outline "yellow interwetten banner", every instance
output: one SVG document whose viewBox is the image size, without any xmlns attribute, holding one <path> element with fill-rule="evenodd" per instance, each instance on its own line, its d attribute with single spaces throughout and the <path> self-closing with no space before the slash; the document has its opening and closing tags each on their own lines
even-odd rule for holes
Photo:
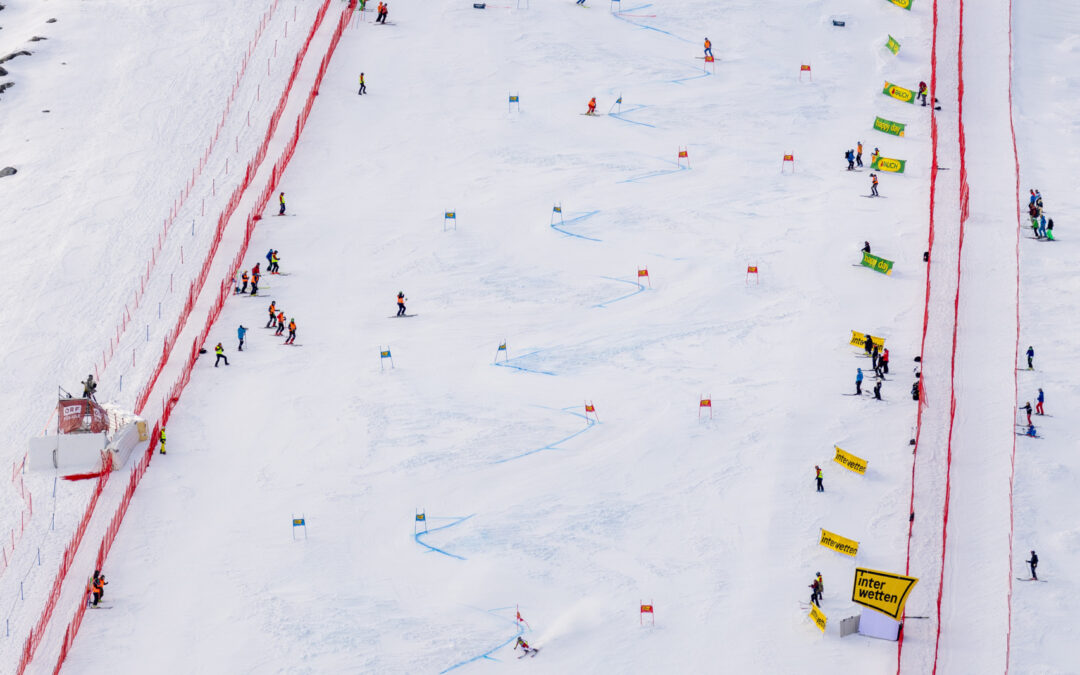
<svg viewBox="0 0 1080 675">
<path fill-rule="evenodd" d="M 866 335 L 860 332 L 852 330 L 852 336 L 850 342 L 850 344 L 857 347 L 864 348 Z M 880 337 L 875 337 L 871 336 L 872 344 L 876 345 L 883 351 L 885 339 Z"/>
<path fill-rule="evenodd" d="M 858 604 L 871 608 L 899 621 L 905 604 L 911 590 L 918 581 L 917 578 L 856 567 L 854 579 L 852 600 Z"/>
<path fill-rule="evenodd" d="M 837 446 L 834 446 L 836 454 L 833 460 L 850 470 L 864 476 L 867 468 L 867 461 L 843 450 Z"/>
<path fill-rule="evenodd" d="M 820 545 L 853 557 L 858 553 L 859 542 L 843 537 L 832 532 L 821 529 Z"/>
<path fill-rule="evenodd" d="M 811 620 L 819 629 L 823 634 L 826 629 L 827 617 L 817 606 L 812 605 L 808 616 Z"/>
</svg>

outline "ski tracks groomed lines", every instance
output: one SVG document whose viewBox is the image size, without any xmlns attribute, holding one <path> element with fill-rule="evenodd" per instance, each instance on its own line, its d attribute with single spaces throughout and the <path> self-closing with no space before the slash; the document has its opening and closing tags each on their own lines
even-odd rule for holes
<svg viewBox="0 0 1080 675">
<path fill-rule="evenodd" d="M 564 408 L 558 411 L 570 414 L 585 420 L 587 426 L 554 442 L 548 444 L 542 447 L 533 449 L 510 457 L 492 461 L 493 464 L 497 464 L 509 462 L 515 460 L 547 450 L 563 450 L 559 446 L 563 443 L 572 439 L 592 429 L 598 423 L 583 414 L 575 411 L 581 406 L 576 406 L 572 407 Z M 555 409 L 546 408 L 550 410 Z"/>
<path fill-rule="evenodd" d="M 446 551 L 428 544 L 421 540 L 421 537 L 453 527 L 463 522 L 472 518 L 475 514 L 462 517 L 432 517 L 431 520 L 440 520 L 449 519 L 453 522 L 432 529 L 414 533 L 414 540 L 422 546 L 428 549 L 428 552 L 435 552 L 451 558 L 464 561 L 466 558 Z"/>
</svg>

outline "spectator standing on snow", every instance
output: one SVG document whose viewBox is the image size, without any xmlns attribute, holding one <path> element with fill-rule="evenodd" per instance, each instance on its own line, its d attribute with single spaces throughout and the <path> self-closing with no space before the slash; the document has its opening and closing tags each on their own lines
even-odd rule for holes
<svg viewBox="0 0 1080 675">
<path fill-rule="evenodd" d="M 1038 557 L 1035 551 L 1033 549 L 1031 552 L 1031 558 L 1027 562 L 1030 567 L 1032 580 L 1038 580 L 1036 570 L 1038 563 Z"/>
<path fill-rule="evenodd" d="M 881 368 L 883 374 L 888 374 L 889 372 L 888 366 L 889 358 L 889 350 L 885 347 L 879 360 L 879 365 Z"/>
<path fill-rule="evenodd" d="M 922 105 L 924 108 L 927 104 L 928 89 L 925 81 L 920 81 L 918 91 L 917 98 L 921 99 Z"/>
<path fill-rule="evenodd" d="M 1033 370 L 1033 360 L 1035 353 L 1032 346 L 1029 346 L 1026 352 L 1027 360 L 1027 367 L 1029 370 Z"/>
<path fill-rule="evenodd" d="M 879 401 L 882 400 L 880 393 L 882 386 L 882 381 L 878 380 L 875 385 L 873 390 L 874 398 Z"/>
<path fill-rule="evenodd" d="M 359 88 L 358 95 L 366 94 L 366 87 L 364 73 L 362 72 L 359 76 Z"/>
<path fill-rule="evenodd" d="M 279 311 L 277 318 L 277 326 L 275 334 L 276 336 L 280 336 L 283 332 L 285 327 L 285 321 L 286 317 L 283 311 Z"/>
<path fill-rule="evenodd" d="M 872 337 L 869 333 L 866 333 L 863 345 L 867 356 L 871 356 L 874 345 Z"/>
<path fill-rule="evenodd" d="M 815 478 L 817 486 L 817 492 L 824 492 L 823 483 L 823 474 L 820 466 L 815 465 L 815 470 L 816 474 Z"/>
<path fill-rule="evenodd" d="M 1041 387 L 1038 391 L 1036 409 L 1035 407 L 1036 414 L 1040 415 L 1044 415 L 1043 405 L 1044 401 L 1044 393 Z"/>
<path fill-rule="evenodd" d="M 863 374 L 861 368 L 857 368 L 857 373 L 855 382 L 856 384 L 856 395 L 861 395 L 861 386 L 863 379 Z"/>
<path fill-rule="evenodd" d="M 845 158 L 848 163 L 847 170 L 850 171 L 854 170 L 855 166 L 855 157 L 854 152 L 851 148 L 845 152 Z"/>
<path fill-rule="evenodd" d="M 228 360 L 224 353 L 224 349 L 220 341 L 215 347 L 216 360 L 215 361 L 214 367 L 218 367 L 219 362 L 224 359 L 225 365 L 228 366 L 229 364 Z"/>
<path fill-rule="evenodd" d="M 273 250 L 270 255 L 270 263 L 268 267 L 268 271 L 272 274 L 279 274 L 279 263 L 278 252 L 277 250 Z"/>
<path fill-rule="evenodd" d="M 239 341 L 238 351 L 242 351 L 248 329 L 241 324 L 237 330 L 238 341 Z"/>
<path fill-rule="evenodd" d="M 264 328 L 269 328 L 273 327 L 276 320 L 276 302 L 272 300 L 270 304 L 268 309 L 269 313 L 269 318 L 268 322 Z"/>
<path fill-rule="evenodd" d="M 1032 407 L 1030 402 L 1027 402 L 1026 405 L 1021 407 L 1021 411 L 1022 410 L 1026 412 L 1028 426 L 1032 424 L 1031 414 L 1032 416 Z"/>
<path fill-rule="evenodd" d="M 863 147 L 862 141 L 858 141 L 857 143 L 855 159 L 858 167 L 863 167 L 862 157 Z"/>
<path fill-rule="evenodd" d="M 279 192 L 279 216 L 285 215 L 286 208 L 284 192 Z"/>
<path fill-rule="evenodd" d="M 871 196 L 876 197 L 880 196 L 878 192 L 878 176 L 874 173 L 870 173 L 871 183 Z"/>
</svg>

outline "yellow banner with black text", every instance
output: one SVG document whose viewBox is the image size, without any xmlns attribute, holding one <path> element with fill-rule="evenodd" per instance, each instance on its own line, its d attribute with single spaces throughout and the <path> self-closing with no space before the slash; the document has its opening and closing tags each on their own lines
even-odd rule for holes
<svg viewBox="0 0 1080 675">
<path fill-rule="evenodd" d="M 841 536 L 835 533 L 822 529 L 819 544 L 825 547 L 852 557 L 856 556 L 859 546 L 859 542 Z"/>
</svg>

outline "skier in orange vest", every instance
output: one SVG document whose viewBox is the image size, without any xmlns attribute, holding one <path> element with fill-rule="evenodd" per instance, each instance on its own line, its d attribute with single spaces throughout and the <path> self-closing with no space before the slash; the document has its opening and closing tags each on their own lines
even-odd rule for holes
<svg viewBox="0 0 1080 675">
<path fill-rule="evenodd" d="M 595 115 L 596 103 L 596 98 L 592 97 L 588 104 L 588 110 L 586 114 L 591 115 Z"/>
<path fill-rule="evenodd" d="M 713 56 L 712 49 L 711 41 L 706 37 L 704 41 L 704 54 L 707 56 Z"/>
</svg>

